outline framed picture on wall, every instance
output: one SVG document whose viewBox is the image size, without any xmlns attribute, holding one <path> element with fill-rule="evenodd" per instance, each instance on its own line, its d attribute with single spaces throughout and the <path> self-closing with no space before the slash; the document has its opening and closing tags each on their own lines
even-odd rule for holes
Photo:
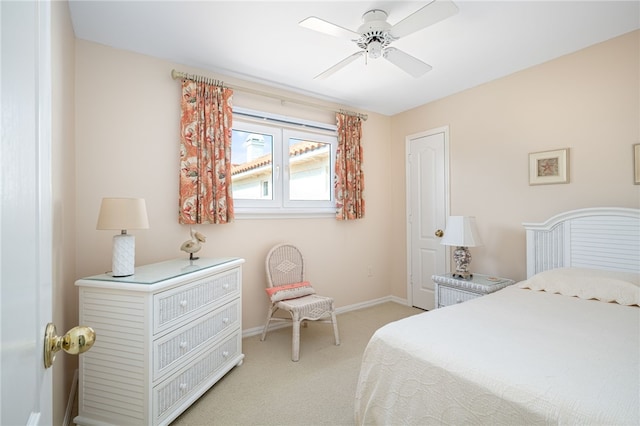
<svg viewBox="0 0 640 426">
<path fill-rule="evenodd" d="M 634 171 L 634 184 L 639 185 L 640 185 L 640 143 L 633 145 Z"/>
<path fill-rule="evenodd" d="M 569 183 L 569 148 L 539 152 L 529 154 L 529 184 L 533 185 L 554 184 Z"/>
</svg>

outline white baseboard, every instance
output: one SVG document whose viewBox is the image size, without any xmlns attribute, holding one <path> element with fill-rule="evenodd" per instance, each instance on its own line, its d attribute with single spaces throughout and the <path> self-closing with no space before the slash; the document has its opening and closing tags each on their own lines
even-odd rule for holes
<svg viewBox="0 0 640 426">
<path fill-rule="evenodd" d="M 372 300 L 336 308 L 336 314 L 340 314 L 366 308 L 371 307 L 388 302 L 393 302 L 407 306 L 408 306 L 408 300 L 393 296 L 387 296 L 382 298 Z M 252 328 L 243 330 L 242 334 L 243 338 L 261 334 L 263 330 L 264 326 L 259 326 Z M 270 330 L 273 330 L 290 326 L 290 324 L 284 323 L 276 323 L 270 326 Z"/>
<path fill-rule="evenodd" d="M 76 368 L 72 382 L 64 417 L 62 425 L 65 426 L 69 426 L 72 424 L 72 420 L 74 405 L 76 399 L 78 380 L 78 371 Z"/>
</svg>

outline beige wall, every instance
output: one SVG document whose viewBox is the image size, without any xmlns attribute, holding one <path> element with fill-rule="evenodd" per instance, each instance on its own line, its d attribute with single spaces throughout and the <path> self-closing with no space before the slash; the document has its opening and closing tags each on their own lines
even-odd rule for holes
<svg viewBox="0 0 640 426">
<path fill-rule="evenodd" d="M 392 186 L 404 188 L 405 140 L 406 136 L 442 126 L 450 126 L 450 214 L 455 215 L 475 215 L 485 247 L 472 248 L 472 270 L 520 279 L 526 276 L 523 222 L 542 221 L 562 211 L 597 206 L 640 207 L 640 186 L 633 184 L 632 144 L 640 143 L 640 30 L 397 115 L 392 118 L 391 145 Z M 528 185 L 528 153 L 565 148 L 570 148 L 570 183 L 538 186 Z M 405 199 L 403 191 L 394 191 L 392 201 L 398 207 L 392 210 L 395 255 L 392 270 L 391 293 L 404 298 L 406 293 Z"/>
<path fill-rule="evenodd" d="M 95 227 L 101 198 L 109 196 L 142 197 L 146 199 L 151 229 L 132 231 L 136 238 L 136 265 L 185 256 L 179 249 L 181 243 L 189 238 L 189 227 L 177 223 L 177 204 L 179 165 L 178 157 L 180 81 L 170 78 L 171 69 L 207 75 L 207 71 L 195 69 L 77 39 L 76 46 L 76 192 L 77 206 L 76 221 L 77 243 L 76 261 L 78 277 L 101 273 L 110 269 L 113 231 L 97 231 Z M 208 238 L 199 255 L 206 257 L 238 256 L 246 259 L 243 284 L 243 329 L 249 329 L 263 325 L 268 303 L 265 294 L 264 258 L 269 248 L 277 242 L 290 241 L 300 246 L 308 261 L 308 276 L 318 291 L 335 296 L 337 308 L 388 296 L 391 277 L 388 258 L 390 231 L 389 222 L 391 209 L 387 205 L 386 194 L 391 188 L 386 164 L 389 154 L 390 117 L 370 114 L 363 128 L 364 136 L 367 214 L 364 220 L 340 223 L 334 219 L 246 220 L 238 219 L 229 225 L 204 225 L 195 227 Z M 238 92 L 234 97 L 234 105 L 334 123 L 335 113 L 300 106 Z M 226 83 L 249 87 L 250 83 L 224 78 Z M 373 277 L 368 276 L 368 266 L 373 267 Z"/>
<path fill-rule="evenodd" d="M 406 299 L 405 156 L 405 137 L 444 125 L 450 128 L 451 214 L 476 215 L 485 246 L 473 249 L 474 270 L 521 279 L 525 276 L 523 221 L 540 221 L 563 210 L 600 205 L 639 207 L 640 188 L 632 183 L 631 145 L 640 141 L 638 125 L 639 105 L 638 48 L 640 32 L 635 32 L 389 118 L 372 113 L 364 128 L 367 217 L 362 222 L 342 223 L 332 219 L 238 220 L 230 225 L 206 225 L 199 228 L 208 238 L 202 256 L 239 256 L 245 258 L 244 329 L 260 326 L 265 312 L 263 258 L 270 245 L 287 239 L 300 245 L 310 260 L 309 278 L 326 293 L 334 295 L 339 308 L 390 295 Z M 76 42 L 77 277 L 108 271 L 111 248 L 111 232 L 94 230 L 97 213 L 102 196 L 138 196 L 146 198 L 152 229 L 137 232 L 137 265 L 184 255 L 177 248 L 188 236 L 188 229 L 176 222 L 178 105 L 179 82 L 170 78 L 171 68 L 207 75 L 204 71 L 80 40 Z M 528 153 L 570 147 L 570 183 L 562 185 L 528 186 Z M 237 92 L 233 104 L 332 123 L 334 114 Z M 215 75 L 231 84 L 252 87 L 250 83 Z M 368 266 L 373 266 L 373 277 L 367 277 Z"/>
<path fill-rule="evenodd" d="M 64 333 L 78 324 L 78 296 L 74 285 L 75 277 L 75 153 L 74 136 L 75 38 L 70 20 L 68 4 L 64 2 L 52 2 L 52 24 L 51 28 L 52 70 L 52 170 L 53 223 L 52 232 L 53 245 L 52 252 L 53 290 L 52 294 L 53 312 L 53 321 L 59 333 Z M 56 357 L 53 369 L 53 424 L 58 425 L 62 424 L 75 370 L 77 369 L 78 357 L 60 353 Z"/>
</svg>

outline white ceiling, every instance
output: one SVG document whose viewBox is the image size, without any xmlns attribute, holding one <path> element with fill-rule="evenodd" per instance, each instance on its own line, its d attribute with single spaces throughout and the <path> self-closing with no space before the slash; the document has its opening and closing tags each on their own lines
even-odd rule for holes
<svg viewBox="0 0 640 426">
<path fill-rule="evenodd" d="M 398 40 L 392 45 L 431 65 L 434 69 L 419 78 L 413 78 L 382 58 L 365 62 L 362 58 L 324 80 L 314 80 L 314 76 L 359 50 L 354 42 L 316 32 L 298 25 L 305 17 L 315 16 L 355 31 L 360 26 L 363 13 L 372 9 L 382 9 L 388 13 L 388 23 L 393 24 L 425 5 L 428 1 L 156 1 L 140 0 L 116 1 L 70 0 L 71 16 L 76 37 L 110 46 L 160 58 L 209 71 L 208 76 L 226 75 L 332 101 L 348 107 L 392 115 L 640 28 L 640 1 L 454 1 L 460 10 L 456 15 Z"/>
</svg>

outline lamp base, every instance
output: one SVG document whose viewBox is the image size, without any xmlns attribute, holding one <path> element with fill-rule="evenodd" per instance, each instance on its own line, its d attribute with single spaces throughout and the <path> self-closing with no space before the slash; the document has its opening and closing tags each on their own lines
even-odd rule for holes
<svg viewBox="0 0 640 426">
<path fill-rule="evenodd" d="M 469 272 L 454 272 L 452 275 L 453 278 L 457 278 L 466 280 L 470 280 L 473 278 L 473 274 Z"/>
<path fill-rule="evenodd" d="M 455 250 L 453 254 L 456 265 L 456 270 L 453 274 L 453 278 L 459 278 L 467 280 L 471 279 L 473 275 L 469 271 L 469 266 L 471 262 L 472 258 L 470 253 L 467 247 L 462 246 L 458 246 Z"/>
<path fill-rule="evenodd" d="M 112 269 L 112 277 L 124 277 L 133 275 L 135 270 L 135 238 L 133 235 L 125 234 L 118 234 L 113 237 Z"/>
</svg>

